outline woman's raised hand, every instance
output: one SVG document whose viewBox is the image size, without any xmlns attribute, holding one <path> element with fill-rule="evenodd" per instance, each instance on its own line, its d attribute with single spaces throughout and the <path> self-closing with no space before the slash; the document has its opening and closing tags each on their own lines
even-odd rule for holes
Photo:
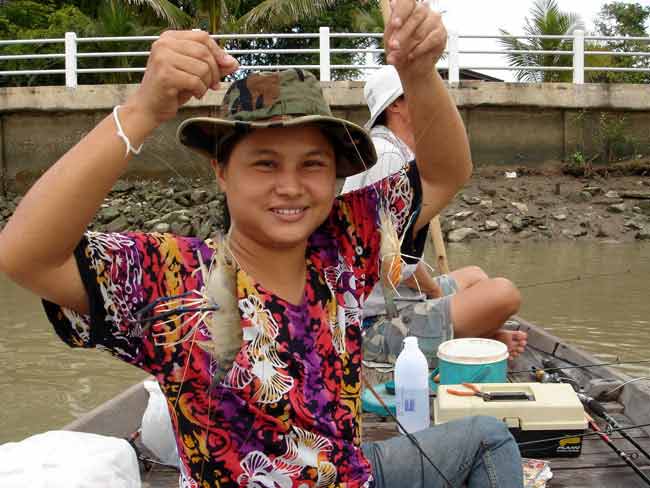
<svg viewBox="0 0 650 488">
<path fill-rule="evenodd" d="M 136 93 L 127 103 L 131 108 L 136 108 L 156 126 L 176 116 L 178 109 L 193 97 L 201 99 L 209 89 L 218 89 L 221 78 L 236 71 L 239 65 L 236 59 L 226 53 L 205 31 L 166 31 L 153 44 L 143 79 Z"/>
<path fill-rule="evenodd" d="M 446 45 L 447 33 L 440 14 L 431 10 L 427 2 L 412 0 L 391 0 L 391 16 L 385 30 L 384 37 L 388 63 L 393 65 L 401 73 L 409 75 L 428 74 L 432 73 L 436 63 L 443 53 Z"/>
</svg>

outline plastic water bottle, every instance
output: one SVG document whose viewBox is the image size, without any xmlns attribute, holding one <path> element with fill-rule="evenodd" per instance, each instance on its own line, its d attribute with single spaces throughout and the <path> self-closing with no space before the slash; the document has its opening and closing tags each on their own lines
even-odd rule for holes
<svg viewBox="0 0 650 488">
<path fill-rule="evenodd" d="M 395 382 L 397 419 L 408 433 L 416 432 L 428 428 L 430 423 L 429 385 L 428 380 L 428 366 L 426 358 L 418 346 L 417 337 L 405 337 L 404 346 L 395 363 Z"/>
</svg>

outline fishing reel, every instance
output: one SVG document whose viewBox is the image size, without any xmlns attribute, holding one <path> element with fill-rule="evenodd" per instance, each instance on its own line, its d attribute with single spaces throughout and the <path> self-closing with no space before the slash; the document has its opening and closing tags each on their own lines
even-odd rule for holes
<svg viewBox="0 0 650 488">
<path fill-rule="evenodd" d="M 565 383 L 570 384 L 576 393 L 580 394 L 584 394 L 585 390 L 583 386 L 579 384 L 576 380 L 572 378 L 558 368 L 557 364 L 553 361 L 549 359 L 543 359 L 542 364 L 543 368 L 532 367 L 531 371 L 536 381 L 540 383 Z"/>
</svg>

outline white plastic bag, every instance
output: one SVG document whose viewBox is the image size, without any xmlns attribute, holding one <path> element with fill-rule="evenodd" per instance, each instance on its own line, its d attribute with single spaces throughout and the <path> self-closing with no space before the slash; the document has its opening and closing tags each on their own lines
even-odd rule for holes
<svg viewBox="0 0 650 488">
<path fill-rule="evenodd" d="M 7 443 L 0 446 L 0 487 L 59 488 L 140 488 L 141 484 L 139 467 L 136 453 L 126 440 L 93 434 L 68 431 L 50 431 L 30 437 L 20 442 Z"/>
<path fill-rule="evenodd" d="M 141 439 L 145 446 L 157 457 L 160 462 L 173 467 L 179 467 L 179 457 L 168 408 L 166 400 L 159 385 L 156 381 L 144 381 L 145 388 L 149 394 L 149 399 L 148 404 L 143 416 L 141 430 Z"/>
</svg>

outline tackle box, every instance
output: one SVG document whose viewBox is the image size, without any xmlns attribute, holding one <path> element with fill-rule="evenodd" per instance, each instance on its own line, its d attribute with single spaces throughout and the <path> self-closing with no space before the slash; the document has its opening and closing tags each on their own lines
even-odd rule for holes
<svg viewBox="0 0 650 488">
<path fill-rule="evenodd" d="M 577 395 L 569 384 L 514 383 L 485 383 L 475 385 L 482 394 L 488 394 L 490 398 L 477 396 L 460 396 L 449 393 L 449 390 L 470 391 L 462 385 L 439 385 L 434 405 L 434 420 L 436 425 L 469 416 L 478 415 L 492 416 L 505 422 L 518 443 L 536 441 L 519 447 L 523 457 L 539 458 L 556 457 L 576 457 L 580 455 L 582 444 L 581 434 L 586 433 L 587 425 L 584 409 Z M 552 439 L 573 435 L 577 436 L 558 440 Z"/>
</svg>

